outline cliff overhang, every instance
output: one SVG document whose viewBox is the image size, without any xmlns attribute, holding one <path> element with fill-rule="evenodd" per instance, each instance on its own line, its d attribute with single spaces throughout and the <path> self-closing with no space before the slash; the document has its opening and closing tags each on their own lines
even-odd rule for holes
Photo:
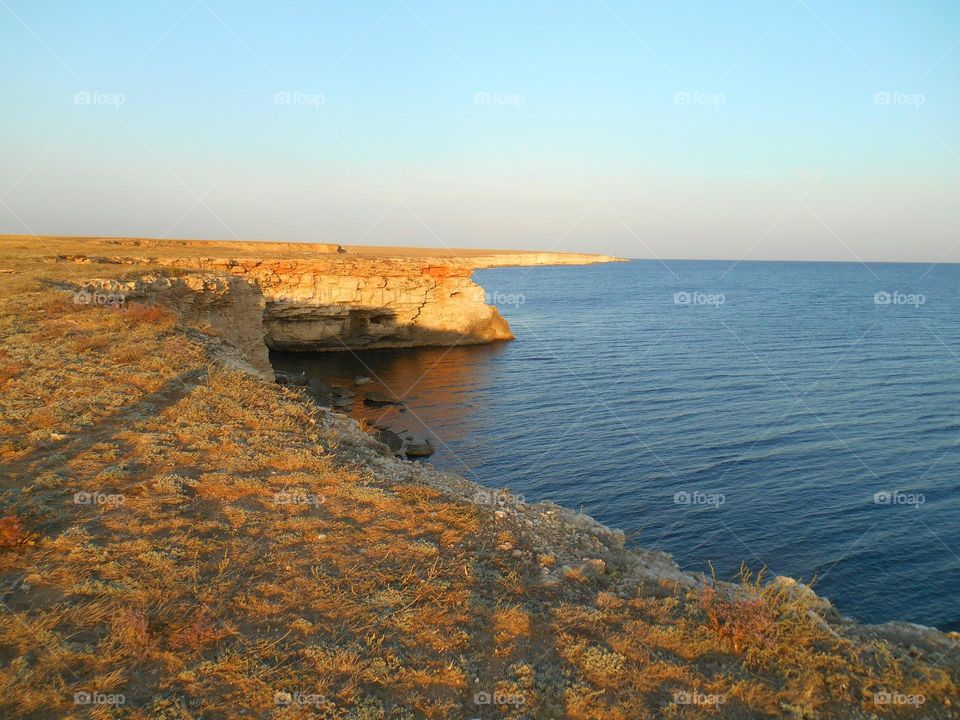
<svg viewBox="0 0 960 720">
<path fill-rule="evenodd" d="M 351 254 L 336 246 L 312 246 L 291 255 L 290 244 L 279 244 L 275 249 L 282 257 L 234 257 L 224 254 L 187 254 L 143 255 L 158 246 L 156 241 L 111 241 L 111 246 L 141 250 L 140 254 L 104 257 L 86 255 L 65 258 L 79 263 L 150 264 L 153 273 L 127 282 L 92 280 L 91 286 L 111 288 L 135 298 L 158 300 L 175 309 L 190 323 L 207 322 L 216 328 L 219 335 L 234 343 L 252 365 L 266 376 L 272 376 L 266 349 L 311 352 L 464 345 L 511 340 L 514 334 L 496 307 L 486 304 L 484 291 L 472 278 L 473 269 L 512 265 L 578 264 L 615 261 L 616 257 L 555 253 L 486 253 L 475 251 L 467 257 L 413 253 L 405 255 Z M 171 241 L 170 249 L 183 251 L 194 248 L 250 251 L 255 244 L 211 244 Z M 156 274 L 168 271 L 177 279 L 163 279 Z"/>
</svg>

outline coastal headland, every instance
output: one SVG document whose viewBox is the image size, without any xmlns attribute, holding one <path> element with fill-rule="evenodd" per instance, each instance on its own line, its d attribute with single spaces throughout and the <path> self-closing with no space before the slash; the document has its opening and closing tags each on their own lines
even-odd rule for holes
<svg viewBox="0 0 960 720">
<path fill-rule="evenodd" d="M 586 264 L 618 260 L 604 255 L 538 252 L 362 247 L 315 244 L 118 239 L 12 238 L 25 249 L 33 242 L 65 262 L 92 266 L 84 287 L 122 295 L 132 300 L 161 301 L 192 322 L 211 322 L 265 374 L 271 373 L 265 349 L 301 351 L 332 351 L 471 344 L 513 339 L 511 330 L 496 308 L 485 302 L 484 290 L 470 279 L 474 269 L 507 266 Z M 95 270 L 109 266 L 139 266 L 143 271 L 98 277 Z M 174 280 L 164 270 L 178 271 Z"/>
<path fill-rule="evenodd" d="M 423 464 L 400 460 L 355 420 L 312 402 L 306 388 L 275 384 L 267 349 L 308 351 L 443 345 L 510 339 L 513 333 L 470 276 L 479 267 L 610 262 L 606 256 L 498 251 L 449 251 L 271 243 L 0 236 L 0 588 L 0 717 L 82 717 L 168 718 L 299 717 L 354 718 L 788 718 L 959 717 L 960 636 L 904 623 L 865 626 L 845 616 L 801 581 L 744 573 L 738 582 L 684 572 L 667 554 L 629 544 L 624 533 L 548 501 L 528 502 L 507 488 L 487 488 Z"/>
</svg>

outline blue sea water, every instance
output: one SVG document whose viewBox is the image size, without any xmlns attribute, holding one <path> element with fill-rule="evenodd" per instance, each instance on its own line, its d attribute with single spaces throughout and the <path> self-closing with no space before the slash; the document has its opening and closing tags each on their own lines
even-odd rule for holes
<svg viewBox="0 0 960 720">
<path fill-rule="evenodd" d="M 506 487 L 530 500 L 548 499 L 583 511 L 627 532 L 634 544 L 671 553 L 682 567 L 734 577 L 741 563 L 809 581 L 844 612 L 869 623 L 897 619 L 960 630 L 960 271 L 959 265 L 678 261 L 636 261 L 629 263 L 580 267 L 498 268 L 474 274 L 510 323 L 517 341 L 488 346 L 277 356 L 278 367 L 301 367 L 331 383 L 367 375 L 406 399 L 409 411 L 356 409 L 371 420 L 383 415 L 391 427 L 432 433 L 438 450 L 430 462 L 490 486 Z"/>
</svg>

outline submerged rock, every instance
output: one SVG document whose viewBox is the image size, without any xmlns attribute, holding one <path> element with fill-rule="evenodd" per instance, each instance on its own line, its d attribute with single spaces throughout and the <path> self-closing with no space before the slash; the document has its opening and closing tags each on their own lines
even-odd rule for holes
<svg viewBox="0 0 960 720">
<path fill-rule="evenodd" d="M 364 403 L 370 406 L 402 405 L 402 402 L 398 399 L 385 393 L 374 391 L 365 393 L 364 399 Z"/>
<path fill-rule="evenodd" d="M 327 395 L 331 394 L 332 390 L 331 387 L 316 378 L 310 378 L 308 382 L 309 387 L 314 391 L 320 393 Z"/>
<path fill-rule="evenodd" d="M 404 439 L 404 445 L 403 450 L 405 455 L 409 457 L 428 457 L 433 454 L 435 450 L 429 438 L 423 435 L 407 435 Z"/>
<path fill-rule="evenodd" d="M 355 397 L 355 392 L 352 390 L 346 387 L 338 385 L 332 385 L 330 389 L 333 395 L 340 397 L 347 398 L 351 398 Z"/>
<path fill-rule="evenodd" d="M 332 407 L 333 403 L 330 395 L 308 390 L 308 392 L 316 404 L 317 404 L 323 407 Z"/>
<path fill-rule="evenodd" d="M 358 376 L 354 378 L 354 383 L 357 385 L 362 385 L 367 384 L 371 382 L 371 378 L 364 376 Z"/>
</svg>

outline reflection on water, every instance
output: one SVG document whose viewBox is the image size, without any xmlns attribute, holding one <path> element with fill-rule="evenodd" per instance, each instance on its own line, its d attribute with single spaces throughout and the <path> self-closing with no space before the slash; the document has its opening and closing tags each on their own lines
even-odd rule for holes
<svg viewBox="0 0 960 720">
<path fill-rule="evenodd" d="M 506 349 L 503 344 L 443 348 L 420 348 L 350 352 L 304 353 L 271 352 L 271 361 L 276 371 L 294 376 L 302 373 L 336 389 L 348 389 L 340 411 L 373 426 L 386 428 L 398 433 L 412 432 L 428 436 L 437 452 L 430 459 L 433 465 L 470 476 L 470 469 L 461 458 L 465 448 L 475 451 L 482 447 L 477 440 L 481 424 L 476 414 L 483 411 L 483 399 L 490 390 L 491 374 L 496 358 L 503 355 Z M 403 400 L 403 405 L 372 407 L 364 403 L 364 394 L 372 392 L 387 393 Z"/>
</svg>

